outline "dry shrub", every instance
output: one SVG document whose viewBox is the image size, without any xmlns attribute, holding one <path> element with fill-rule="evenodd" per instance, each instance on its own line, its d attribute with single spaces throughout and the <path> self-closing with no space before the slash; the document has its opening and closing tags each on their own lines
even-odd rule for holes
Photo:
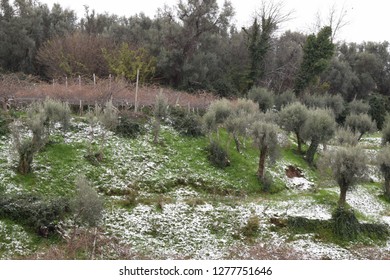
<svg viewBox="0 0 390 280">
<path fill-rule="evenodd" d="M 68 102 L 72 107 L 78 107 L 81 101 L 83 105 L 95 105 L 95 103 L 102 105 L 112 98 L 114 105 L 118 107 L 127 108 L 134 107 L 136 85 L 121 79 L 108 79 L 108 77 L 96 77 L 96 84 L 93 83 L 92 74 L 88 77 L 83 77 L 80 85 L 78 78 L 69 78 L 65 83 L 65 76 L 48 83 L 19 83 L 17 79 L 12 82 L 12 86 L 8 86 L 8 81 L 0 81 L 0 97 L 6 93 L 2 94 L 3 88 L 9 88 L 6 92 L 9 97 L 13 96 L 15 106 L 24 106 L 34 101 L 43 101 L 48 97 L 59 100 Z M 206 109 L 215 98 L 212 94 L 207 92 L 189 93 L 168 88 L 164 88 L 163 92 L 167 99 L 169 106 L 177 106 L 193 110 Z M 138 107 L 142 108 L 154 105 L 156 100 L 156 95 L 161 91 L 161 86 L 155 85 L 140 85 L 138 93 Z"/>
<path fill-rule="evenodd" d="M 26 257 L 26 259 L 41 260 L 64 260 L 87 259 L 109 260 L 110 259 L 128 259 L 132 260 L 139 259 L 147 259 L 147 257 L 139 253 L 134 252 L 131 247 L 119 243 L 119 241 L 115 237 L 107 236 L 99 229 L 93 230 L 87 230 L 83 229 L 78 231 L 76 237 L 71 240 L 67 239 L 60 243 L 61 244 L 52 245 L 37 252 L 32 255 Z"/>
</svg>

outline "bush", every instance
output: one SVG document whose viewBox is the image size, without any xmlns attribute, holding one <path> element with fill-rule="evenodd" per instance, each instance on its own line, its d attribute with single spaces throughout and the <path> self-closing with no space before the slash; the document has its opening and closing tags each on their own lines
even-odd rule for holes
<svg viewBox="0 0 390 280">
<path fill-rule="evenodd" d="M 61 124 L 63 130 L 67 130 L 69 128 L 70 124 L 70 113 L 71 111 L 69 105 L 65 103 L 48 98 L 44 101 L 43 106 L 46 120 L 45 122 L 49 126 L 49 130 L 51 129 L 53 125 L 57 122 Z"/>
<path fill-rule="evenodd" d="M 344 240 L 352 240 L 356 239 L 359 234 L 360 230 L 360 225 L 353 211 L 353 210 L 346 209 L 343 207 L 339 207 L 332 213 L 333 229 L 333 233 L 340 238 Z"/>
<path fill-rule="evenodd" d="M 214 141 L 212 141 L 207 149 L 208 153 L 208 158 L 213 165 L 220 168 L 224 168 L 230 165 L 230 161 L 226 150 L 222 148 L 222 146 L 218 143 Z"/>
<path fill-rule="evenodd" d="M 54 228 L 57 224 L 69 211 L 69 201 L 65 198 L 60 198 L 48 200 L 38 196 L 29 194 L 20 194 L 16 195 L 4 195 L 0 196 L 0 217 L 11 219 L 29 227 L 38 232 L 45 228 L 55 229 Z"/>
<path fill-rule="evenodd" d="M 242 232 L 244 236 L 248 238 L 255 237 L 257 236 L 260 228 L 260 221 L 258 217 L 259 216 L 253 215 L 251 216 L 250 216 L 246 224 L 242 229 Z"/>
<path fill-rule="evenodd" d="M 71 210 L 74 215 L 76 224 L 85 224 L 89 226 L 97 226 L 102 217 L 103 213 L 103 200 L 99 196 L 97 192 L 92 188 L 86 178 L 82 176 L 76 179 L 76 183 L 77 189 L 75 197 L 71 200 Z"/>
<path fill-rule="evenodd" d="M 121 114 L 119 118 L 118 125 L 116 126 L 115 133 L 124 137 L 134 138 L 141 134 L 145 132 L 143 121 L 141 118 L 137 118 L 136 116 L 132 116 L 128 114 Z"/>
<path fill-rule="evenodd" d="M 198 115 L 194 113 L 189 112 L 184 109 L 180 107 L 175 107 L 171 110 L 171 114 L 172 125 L 177 131 L 183 135 L 189 136 L 196 137 L 204 135 L 202 127 L 202 118 Z"/>
</svg>

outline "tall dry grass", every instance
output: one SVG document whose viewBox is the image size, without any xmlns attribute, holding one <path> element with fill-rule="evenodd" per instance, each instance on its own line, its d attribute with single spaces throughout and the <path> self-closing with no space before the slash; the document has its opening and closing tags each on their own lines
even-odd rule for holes
<svg viewBox="0 0 390 280">
<path fill-rule="evenodd" d="M 96 84 L 90 79 L 83 78 L 80 85 L 78 78 L 72 79 L 59 79 L 55 80 L 50 83 L 34 80 L 21 80 L 15 75 L 11 77 L 4 75 L 0 77 L 0 99 L 4 102 L 11 102 L 11 106 L 23 106 L 37 100 L 42 100 L 48 97 L 67 102 L 72 105 L 77 105 L 81 104 L 86 105 L 103 104 L 112 98 L 113 102 L 116 106 L 121 106 L 133 107 L 135 100 L 135 93 L 136 89 L 135 85 L 119 79 L 101 79 L 97 78 Z M 168 88 L 163 88 L 157 85 L 147 85 L 139 87 L 138 96 L 138 107 L 153 106 L 157 96 L 162 88 L 170 106 L 178 105 L 184 107 L 203 109 L 207 107 L 215 98 L 212 93 L 207 92 L 189 93 Z"/>
</svg>

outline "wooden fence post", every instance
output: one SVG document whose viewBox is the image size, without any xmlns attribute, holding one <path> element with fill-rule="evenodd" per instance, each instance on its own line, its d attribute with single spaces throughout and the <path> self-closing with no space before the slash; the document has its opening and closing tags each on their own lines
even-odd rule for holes
<svg viewBox="0 0 390 280">
<path fill-rule="evenodd" d="M 139 76 L 139 69 L 137 69 L 136 85 L 135 98 L 135 111 L 137 114 L 138 108 L 138 92 Z"/>
</svg>

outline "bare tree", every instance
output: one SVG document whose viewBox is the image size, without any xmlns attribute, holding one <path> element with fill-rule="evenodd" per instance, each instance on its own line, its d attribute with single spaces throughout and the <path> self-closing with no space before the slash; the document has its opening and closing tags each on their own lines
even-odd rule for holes
<svg viewBox="0 0 390 280">
<path fill-rule="evenodd" d="M 326 26 L 330 26 L 332 30 L 331 40 L 333 43 L 337 36 L 341 29 L 342 29 L 350 23 L 347 18 L 348 14 L 347 9 L 345 6 L 345 2 L 342 6 L 340 10 L 335 2 L 333 5 L 329 7 L 327 14 L 325 18 L 319 10 L 315 16 L 315 21 L 310 31 L 316 34 L 322 27 Z"/>
</svg>

